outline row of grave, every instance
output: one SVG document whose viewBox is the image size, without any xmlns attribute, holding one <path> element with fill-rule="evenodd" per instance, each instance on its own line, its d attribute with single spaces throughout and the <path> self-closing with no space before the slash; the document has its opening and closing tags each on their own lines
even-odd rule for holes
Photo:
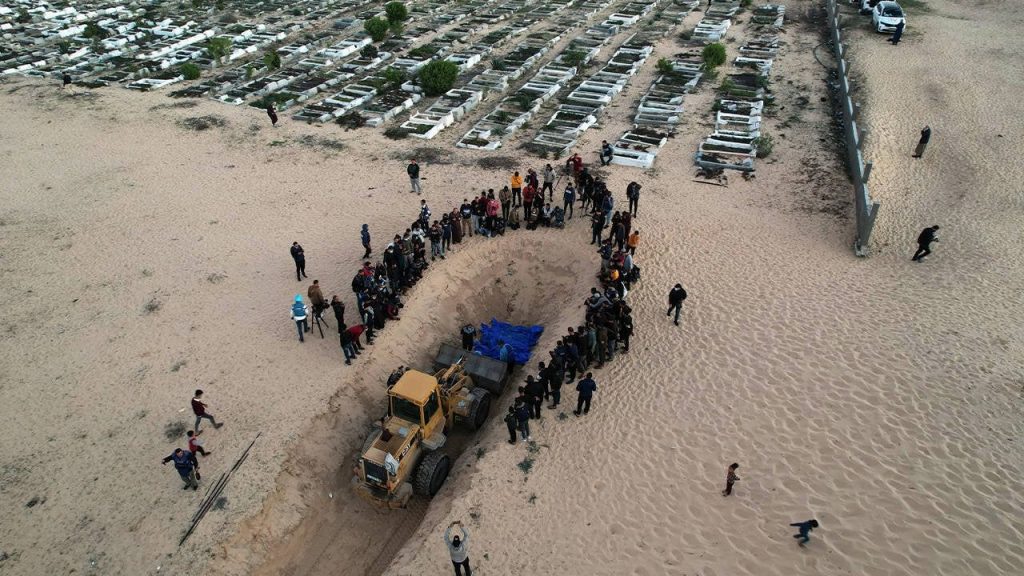
<svg viewBox="0 0 1024 576">
<path fill-rule="evenodd" d="M 424 109 L 415 113 L 397 128 L 412 136 L 429 140 L 462 118 L 488 96 L 504 93 L 512 82 L 516 81 L 537 64 L 567 33 L 594 14 L 610 5 L 610 0 L 563 0 L 544 3 L 543 9 L 560 16 L 548 29 L 531 34 L 508 54 L 500 58 L 500 67 L 491 67 L 476 75 L 465 84 L 446 93 Z M 540 82 L 557 82 L 560 78 L 573 75 L 575 71 L 573 67 L 553 64 L 546 67 L 543 76 L 537 79 L 533 89 L 540 89 Z M 565 10 L 571 6 L 573 10 Z"/>
<path fill-rule="evenodd" d="M 177 75 L 174 67 L 186 61 L 201 63 L 207 56 L 206 49 L 197 47 L 217 36 L 222 23 L 214 21 L 216 15 L 209 8 L 185 5 L 176 6 L 173 12 L 156 5 L 122 5 L 112 2 L 104 7 L 96 3 L 84 8 L 72 5 L 55 11 L 44 1 L 30 7 L 26 1 L 15 17 L 9 16 L 2 26 L 5 38 L 11 39 L 10 49 L 0 50 L 0 73 L 36 76 L 52 76 L 66 72 L 90 85 L 100 85 L 152 76 L 170 79 Z M 236 40 L 228 59 L 241 58 L 282 39 L 281 33 L 288 34 L 314 25 L 322 21 L 368 4 L 367 0 L 299 0 L 295 2 L 265 2 L 240 7 L 241 12 L 254 16 L 267 14 L 263 20 L 250 25 L 234 23 L 228 26 L 225 36 Z M 97 79 L 100 75 L 109 76 L 107 80 Z"/>
<path fill-rule="evenodd" d="M 619 6 L 602 22 L 594 25 L 575 38 L 548 64 L 544 66 L 514 93 L 504 98 L 460 139 L 456 146 L 474 149 L 495 149 L 501 146 L 503 139 L 514 133 L 529 121 L 542 105 L 559 92 L 578 73 L 578 68 L 590 62 L 599 52 L 601 47 L 608 43 L 624 28 L 636 23 L 638 16 L 646 13 L 648 4 L 628 2 Z M 596 6 L 594 12 L 600 11 L 612 4 L 611 0 L 607 0 Z M 582 24 L 588 15 L 581 15 L 574 25 Z"/>
<path fill-rule="evenodd" d="M 286 67 L 270 72 L 258 61 L 243 64 L 212 79 L 171 94 L 175 96 L 195 97 L 209 95 L 225 103 L 238 105 L 259 97 L 252 105 L 261 106 L 271 101 L 280 109 L 285 109 L 296 103 L 305 101 L 322 92 L 328 91 L 362 72 L 376 68 L 399 52 L 407 50 L 412 44 L 433 36 L 439 28 L 461 20 L 473 9 L 482 8 L 494 0 L 480 0 L 453 10 L 447 10 L 447 2 L 429 2 L 413 5 L 403 35 L 363 53 L 362 48 L 370 46 L 371 40 L 362 30 L 362 22 L 367 18 L 379 16 L 378 10 L 362 12 L 349 18 L 335 21 L 335 32 L 326 32 L 300 43 L 290 44 L 276 49 Z M 413 59 L 425 63 L 427 57 Z"/>
<path fill-rule="evenodd" d="M 607 105 L 622 91 L 653 51 L 655 43 L 669 33 L 681 23 L 698 2 L 675 0 L 667 8 L 658 12 L 658 17 L 647 24 L 644 30 L 625 41 L 602 68 L 589 76 L 572 89 L 527 145 L 528 149 L 542 156 L 552 155 L 561 156 L 574 146 L 584 132 L 595 124 Z M 664 2 L 657 2 L 651 6 L 652 10 Z"/>
<path fill-rule="evenodd" d="M 393 67 L 410 77 L 430 61 L 443 58 L 457 64 L 462 72 L 468 71 L 503 44 L 527 32 L 528 28 L 554 13 L 551 6 L 534 6 L 535 1 L 512 0 L 498 5 L 507 12 L 505 18 L 517 13 L 515 22 L 495 29 L 470 44 L 470 39 L 486 29 L 471 23 L 459 26 L 435 38 L 430 42 L 389 63 Z M 421 89 L 413 80 L 398 84 L 379 73 L 368 75 L 343 87 L 337 92 L 318 102 L 308 104 L 293 117 L 301 120 L 325 122 L 353 111 L 363 116 L 369 125 L 378 126 L 409 108 L 422 98 Z M 558 41 L 560 37 L 556 31 L 542 31 L 533 33 L 500 58 L 514 70 L 531 65 L 534 60 L 533 52 Z M 451 92 L 439 99 L 442 106 L 465 96 L 458 92 Z M 570 0 L 563 0 L 560 5 L 570 4 Z"/>
<path fill-rule="evenodd" d="M 695 156 L 695 163 L 703 168 L 716 170 L 731 169 L 752 173 L 760 142 L 762 113 L 766 102 L 773 98 L 766 90 L 774 59 L 778 52 L 778 39 L 777 32 L 784 19 L 785 7 L 776 3 L 755 8 L 751 24 L 760 28 L 763 34 L 754 37 L 740 47 L 740 55 L 734 61 L 735 67 L 743 71 L 728 75 L 722 84 L 720 96 L 715 105 L 716 118 L 714 132 L 702 141 Z"/>
</svg>

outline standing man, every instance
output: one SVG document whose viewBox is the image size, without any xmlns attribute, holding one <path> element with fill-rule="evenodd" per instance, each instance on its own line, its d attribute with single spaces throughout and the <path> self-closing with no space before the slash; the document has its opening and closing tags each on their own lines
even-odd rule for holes
<svg viewBox="0 0 1024 576">
<path fill-rule="evenodd" d="M 588 413 L 593 395 L 597 388 L 596 382 L 594 381 L 592 372 L 587 372 L 586 377 L 578 382 L 576 389 L 578 393 L 578 399 L 577 408 L 573 413 L 577 416 Z"/>
<path fill-rule="evenodd" d="M 912 158 L 921 158 L 930 140 L 931 131 L 930 126 L 925 126 L 921 131 L 920 138 Z"/>
<path fill-rule="evenodd" d="M 198 462 L 193 453 L 180 448 L 176 448 L 173 453 L 162 460 L 164 465 L 168 462 L 173 460 L 175 467 L 185 484 L 183 488 L 185 490 L 191 487 L 194 491 L 198 491 L 198 480 L 197 476 Z"/>
<path fill-rule="evenodd" d="M 473 213 L 473 206 L 465 197 L 462 204 L 460 207 L 461 225 L 462 227 L 463 237 L 469 236 L 469 237 L 473 236 L 474 232 L 477 227 L 476 223 L 476 219 Z"/>
<path fill-rule="evenodd" d="M 339 332 L 343 331 L 342 327 L 345 323 L 344 320 L 345 308 L 344 304 L 337 295 L 333 295 L 330 304 L 339 327 Z"/>
<path fill-rule="evenodd" d="M 602 141 L 600 153 L 600 160 L 603 167 L 609 165 L 613 157 L 613 152 L 612 148 L 607 141 Z"/>
<path fill-rule="evenodd" d="M 268 103 L 266 108 L 266 112 L 272 123 L 272 126 L 275 127 L 278 121 L 278 117 L 273 105 L 273 103 Z"/>
<path fill-rule="evenodd" d="M 305 271 L 305 263 L 304 251 L 301 245 L 297 242 L 293 242 L 291 249 L 291 255 L 295 263 L 297 280 L 301 281 L 303 277 L 307 277 Z"/>
<path fill-rule="evenodd" d="M 194 429 L 197 434 L 200 429 L 200 424 L 201 420 L 206 419 L 212 423 L 215 429 L 219 429 L 223 424 L 216 421 L 214 416 L 207 411 L 208 406 L 202 400 L 203 394 L 203 390 L 197 389 L 191 402 L 191 406 L 196 417 Z"/>
<path fill-rule="evenodd" d="M 807 521 L 795 523 L 791 523 L 790 526 L 797 527 L 800 533 L 793 535 L 793 538 L 800 539 L 799 544 L 801 546 L 805 545 L 809 540 L 809 534 L 812 529 L 819 527 L 819 523 L 815 518 Z"/>
<path fill-rule="evenodd" d="M 600 245 L 602 233 L 604 225 L 604 218 L 602 214 L 595 210 L 592 215 L 592 238 L 591 245 L 597 244 Z"/>
<path fill-rule="evenodd" d="M 466 324 L 461 330 L 461 334 L 462 348 L 468 352 L 472 352 L 475 340 L 476 330 L 472 324 Z"/>
<path fill-rule="evenodd" d="M 62 76 L 62 84 L 61 88 L 62 90 L 68 87 L 72 82 L 72 78 L 69 72 L 65 71 Z"/>
<path fill-rule="evenodd" d="M 499 360 L 506 363 L 507 367 L 507 375 L 511 375 L 515 367 L 514 352 L 512 346 L 501 340 L 498 341 L 499 351 Z"/>
<path fill-rule="evenodd" d="M 572 185 L 570 184 L 565 187 L 563 198 L 563 213 L 567 215 L 566 219 L 572 219 L 573 215 L 574 204 L 576 197 L 576 192 Z"/>
<path fill-rule="evenodd" d="M 512 198 L 511 192 L 507 186 L 504 186 L 499 192 L 499 200 L 501 204 L 502 217 L 507 221 L 508 219 L 511 206 Z"/>
<path fill-rule="evenodd" d="M 637 213 L 638 203 L 641 187 L 639 183 L 632 181 L 627 187 L 626 193 L 629 202 L 628 210 L 632 217 L 636 217 Z"/>
<path fill-rule="evenodd" d="M 555 179 L 554 171 L 551 164 L 546 164 L 543 175 L 543 184 L 540 192 L 542 195 L 545 190 L 549 193 L 549 200 L 553 200 L 553 186 Z"/>
<path fill-rule="evenodd" d="M 361 241 L 364 248 L 365 252 L 362 258 L 365 259 L 369 257 L 372 253 L 371 246 L 371 239 L 367 224 L 363 223 L 361 230 Z"/>
<path fill-rule="evenodd" d="M 508 411 L 504 418 L 504 422 L 506 423 L 509 435 L 508 444 L 516 444 L 517 428 L 517 420 L 514 406 L 509 406 Z"/>
<path fill-rule="evenodd" d="M 888 40 L 892 45 L 896 46 L 901 39 L 905 25 L 905 21 L 901 20 L 896 26 L 893 35 Z"/>
<path fill-rule="evenodd" d="M 323 296 L 318 280 L 314 280 L 312 285 L 309 287 L 307 295 L 312 305 L 314 315 L 317 315 L 327 307 L 327 304 Z"/>
<path fill-rule="evenodd" d="M 722 493 L 723 496 L 727 496 L 731 495 L 733 484 L 741 479 L 735 473 L 739 466 L 739 463 L 732 463 L 727 469 L 726 486 Z"/>
<path fill-rule="evenodd" d="M 431 211 L 425 199 L 422 199 L 421 204 L 419 218 L 420 224 L 421 222 L 421 226 L 425 231 L 430 225 Z"/>
<path fill-rule="evenodd" d="M 937 235 L 936 234 L 939 229 L 939 225 L 933 225 L 922 230 L 917 240 L 918 248 L 913 257 L 912 260 L 919 263 L 931 253 L 930 247 L 930 243 L 938 241 Z"/>
<path fill-rule="evenodd" d="M 670 292 L 668 298 L 670 306 L 666 315 L 668 317 L 675 311 L 674 324 L 679 327 L 679 318 L 683 301 L 687 298 L 687 294 L 685 290 L 678 282 Z"/>
<path fill-rule="evenodd" d="M 291 317 L 296 324 L 300 342 L 304 342 L 304 333 L 311 331 L 307 321 L 308 307 L 303 303 L 301 295 L 297 294 L 291 308 Z"/>
<path fill-rule="evenodd" d="M 347 330 L 347 326 L 340 324 L 339 327 L 339 333 L 340 343 L 345 359 L 344 363 L 347 365 L 351 365 L 351 361 L 355 359 L 357 355 L 354 345 L 353 337 L 352 333 Z"/>
<path fill-rule="evenodd" d="M 634 230 L 630 235 L 627 241 L 627 247 L 630 255 L 635 255 L 635 251 L 639 244 L 640 240 L 640 235 L 639 230 Z"/>
<path fill-rule="evenodd" d="M 420 181 L 420 169 L 415 159 L 412 159 L 410 163 L 407 167 L 407 173 L 410 179 L 412 191 L 417 194 L 421 194 Z"/>
<path fill-rule="evenodd" d="M 470 567 L 467 548 L 468 538 L 468 530 L 462 525 L 460 521 L 455 521 L 450 524 L 446 530 L 445 534 L 445 538 L 454 568 L 456 576 L 462 576 L 462 568 L 465 568 L 465 576 L 472 576 L 472 572 Z M 457 525 L 462 535 L 451 536 L 452 529 Z"/>
<path fill-rule="evenodd" d="M 517 426 L 521 436 L 521 440 L 524 442 L 533 440 L 532 439 L 529 428 L 530 412 L 525 400 L 521 400 L 517 397 L 515 405 L 515 411 Z"/>
<path fill-rule="evenodd" d="M 532 418 L 537 419 L 541 418 L 541 411 L 543 403 L 545 388 L 544 382 L 535 379 L 531 374 L 526 381 L 526 395 L 528 404 Z"/>
<path fill-rule="evenodd" d="M 522 192 L 523 180 L 518 171 L 515 171 L 513 175 L 510 179 L 512 198 L 512 203 L 513 207 L 523 205 Z"/>
</svg>

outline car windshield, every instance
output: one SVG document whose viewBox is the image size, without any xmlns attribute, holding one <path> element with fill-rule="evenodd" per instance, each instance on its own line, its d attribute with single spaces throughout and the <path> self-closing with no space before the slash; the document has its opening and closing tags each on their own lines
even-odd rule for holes
<svg viewBox="0 0 1024 576">
<path fill-rule="evenodd" d="M 394 396 L 392 398 L 392 416 L 418 424 L 420 421 L 420 410 L 419 406 L 406 399 Z"/>
<path fill-rule="evenodd" d="M 883 7 L 882 14 L 887 17 L 902 17 L 903 13 L 901 9 L 898 5 L 889 5 Z"/>
</svg>

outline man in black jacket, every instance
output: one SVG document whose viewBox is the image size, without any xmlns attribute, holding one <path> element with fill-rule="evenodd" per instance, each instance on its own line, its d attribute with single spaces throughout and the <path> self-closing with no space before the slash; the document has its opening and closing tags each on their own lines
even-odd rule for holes
<svg viewBox="0 0 1024 576">
<path fill-rule="evenodd" d="M 540 380 L 536 380 L 532 375 L 527 377 L 525 391 L 531 418 L 538 419 L 541 417 L 541 410 L 543 402 L 544 392 L 544 385 Z"/>
<path fill-rule="evenodd" d="M 297 280 L 301 281 L 303 277 L 307 277 L 305 271 L 305 262 L 304 251 L 301 245 L 297 242 L 293 242 L 290 252 L 296 266 L 296 272 Z"/>
<path fill-rule="evenodd" d="M 420 170 L 416 160 L 414 158 L 407 167 L 407 173 L 410 179 L 412 191 L 417 194 L 421 194 L 420 182 L 420 178 L 419 174 Z"/>
<path fill-rule="evenodd" d="M 938 224 L 923 229 L 917 238 L 918 248 L 912 259 L 913 261 L 920 262 L 931 253 L 930 246 L 931 242 L 938 241 L 936 234 L 939 228 Z"/>
<path fill-rule="evenodd" d="M 670 306 L 666 315 L 668 317 L 675 311 L 674 324 L 679 327 L 679 318 L 683 301 L 687 298 L 687 294 L 685 290 L 678 282 L 670 292 L 668 297 Z"/>
</svg>

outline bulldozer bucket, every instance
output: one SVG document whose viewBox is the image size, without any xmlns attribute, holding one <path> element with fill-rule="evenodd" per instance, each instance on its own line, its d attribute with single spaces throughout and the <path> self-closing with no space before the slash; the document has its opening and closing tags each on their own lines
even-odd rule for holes
<svg viewBox="0 0 1024 576">
<path fill-rule="evenodd" d="M 434 361 L 434 370 L 439 371 L 457 363 L 462 359 L 464 372 L 470 375 L 475 384 L 490 392 L 496 396 L 500 396 L 504 390 L 507 379 L 507 367 L 505 363 L 491 358 L 471 353 L 459 347 L 446 343 L 441 345 Z"/>
</svg>

